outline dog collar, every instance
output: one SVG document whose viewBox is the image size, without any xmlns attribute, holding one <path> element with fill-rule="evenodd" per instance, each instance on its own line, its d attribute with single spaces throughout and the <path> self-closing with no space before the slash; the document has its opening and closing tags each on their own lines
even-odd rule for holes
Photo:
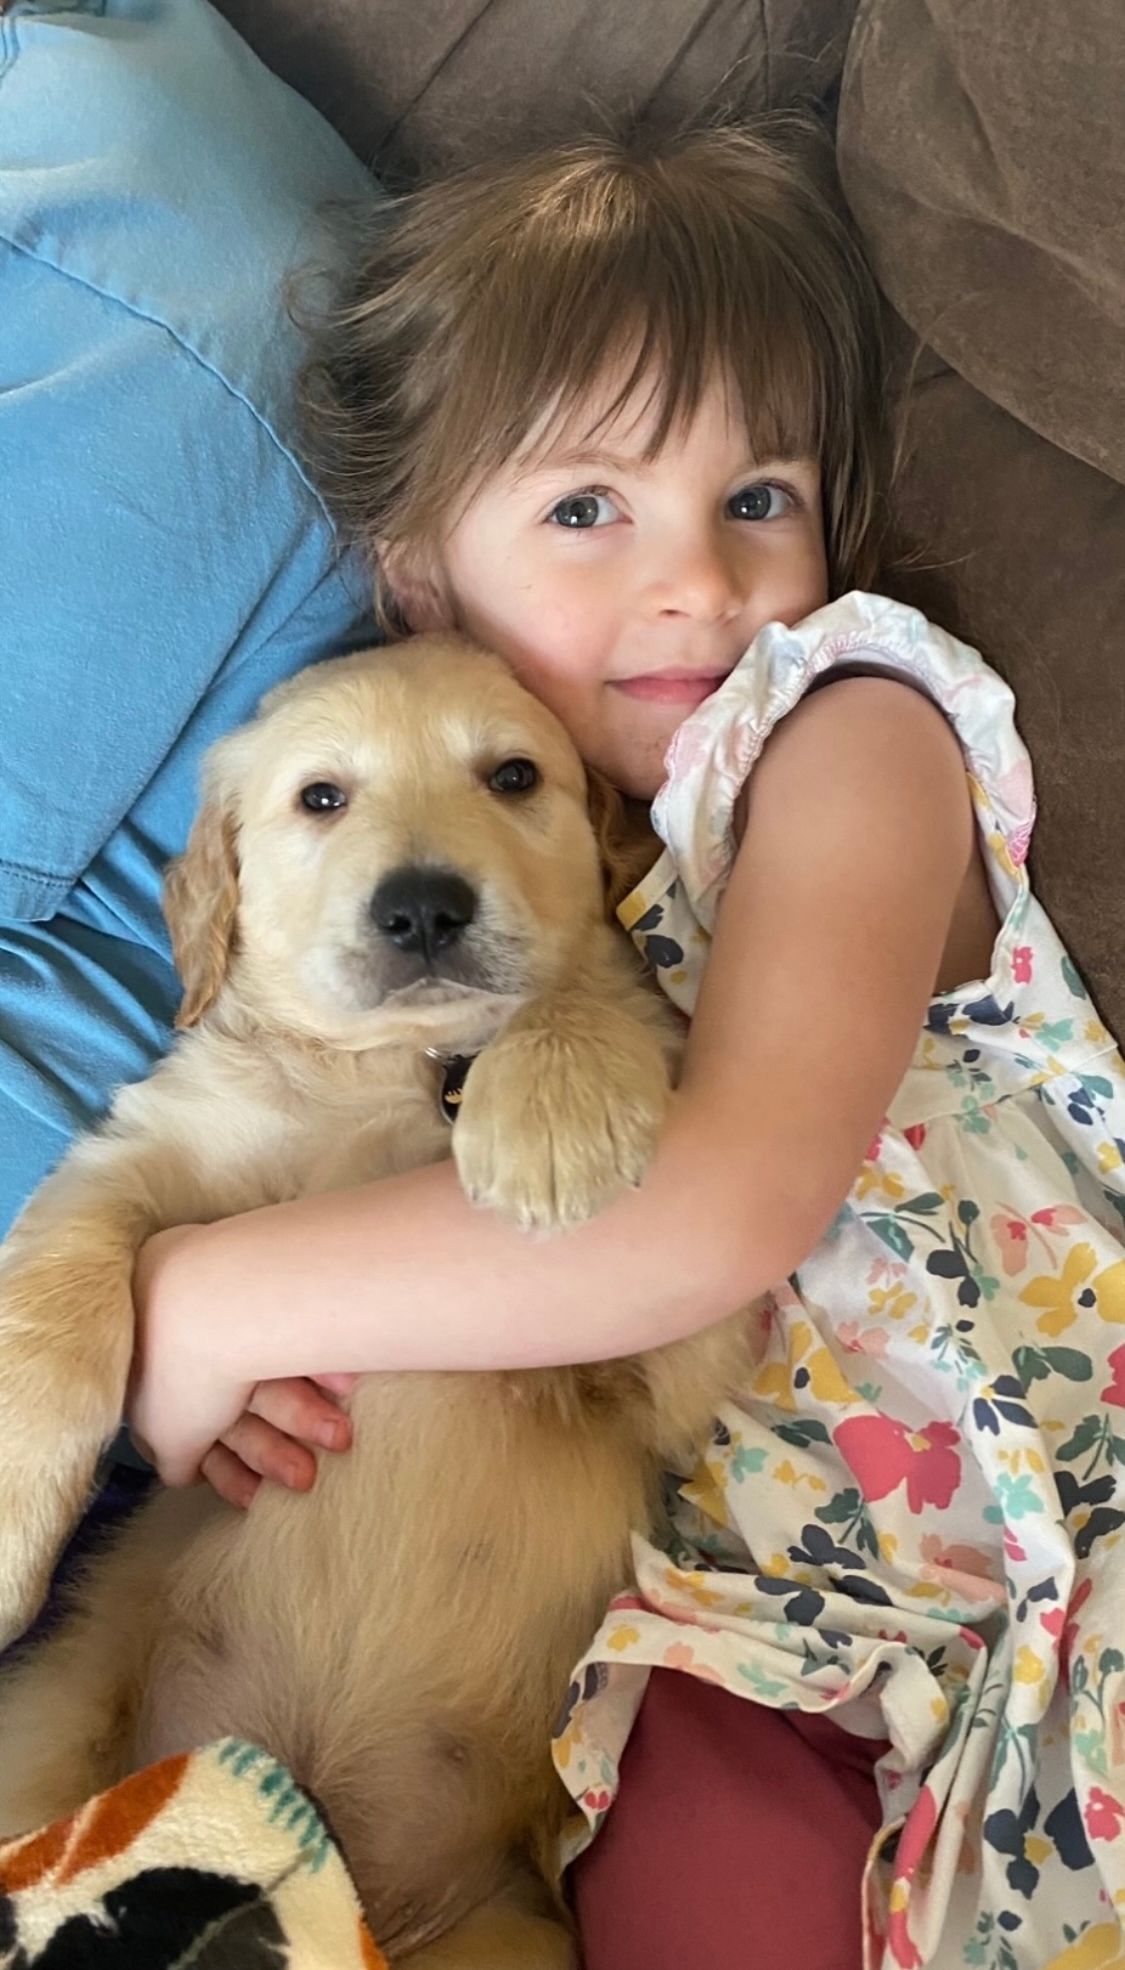
<svg viewBox="0 0 1125 1970">
<path fill-rule="evenodd" d="M 459 1055 L 448 1057 L 433 1051 L 429 1054 L 437 1063 L 442 1075 L 439 1094 L 439 1106 L 444 1117 L 451 1126 L 455 1123 L 463 1097 L 464 1082 L 476 1056 Z"/>
</svg>

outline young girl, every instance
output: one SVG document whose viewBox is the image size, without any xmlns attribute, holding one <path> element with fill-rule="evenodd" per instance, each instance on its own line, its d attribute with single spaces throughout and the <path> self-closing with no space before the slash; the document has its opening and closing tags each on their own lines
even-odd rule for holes
<svg viewBox="0 0 1125 1970">
<path fill-rule="evenodd" d="M 652 1348 L 767 1294 L 768 1338 L 752 1387 L 722 1415 L 700 1469 L 673 1488 L 674 1550 L 637 1543 L 635 1589 L 611 1611 L 573 1683 L 554 1751 L 581 1813 L 572 1854 L 609 1823 L 575 1874 L 589 1970 L 728 1963 L 842 1970 L 877 1964 L 1072 1970 L 1125 1961 L 1125 1425 L 1125 1068 L 1027 882 L 1033 789 L 1008 690 L 977 655 L 909 610 L 861 590 L 876 577 L 887 449 L 877 301 L 869 275 L 813 170 L 769 135 L 712 131 L 645 148 L 598 141 L 423 191 L 377 224 L 313 376 L 325 481 L 344 518 L 379 558 L 383 612 L 400 629 L 455 624 L 501 651 L 663 844 L 618 914 L 672 999 L 693 1017 L 683 1080 L 648 1180 L 566 1240 L 535 1241 L 470 1208 L 449 1165 L 160 1237 L 142 1255 L 133 1420 L 173 1482 L 204 1472 L 231 1497 L 245 1497 L 258 1471 L 309 1481 L 298 1444 L 334 1420 L 297 1378 L 325 1370 L 528 1367 Z"/>
</svg>

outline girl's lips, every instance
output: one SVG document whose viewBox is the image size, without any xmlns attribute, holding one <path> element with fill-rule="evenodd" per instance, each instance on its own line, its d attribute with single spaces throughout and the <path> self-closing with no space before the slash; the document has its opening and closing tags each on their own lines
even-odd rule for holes
<svg viewBox="0 0 1125 1970">
<path fill-rule="evenodd" d="M 613 687 L 635 699 L 651 702 L 673 704 L 700 704 L 725 681 L 726 672 L 707 673 L 666 671 L 613 680 Z"/>
</svg>

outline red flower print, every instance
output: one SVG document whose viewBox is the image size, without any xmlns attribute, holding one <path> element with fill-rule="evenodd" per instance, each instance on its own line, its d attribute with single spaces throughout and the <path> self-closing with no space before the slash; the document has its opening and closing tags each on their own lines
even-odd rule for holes
<svg viewBox="0 0 1125 1970">
<path fill-rule="evenodd" d="M 936 1420 L 915 1433 L 890 1418 L 876 1416 L 844 1419 L 833 1432 L 836 1444 L 852 1471 L 866 1499 L 881 1500 L 905 1481 L 909 1510 L 918 1516 L 928 1504 L 945 1510 L 961 1482 L 961 1463 L 955 1447 L 960 1441 L 959 1433 L 951 1424 Z"/>
<path fill-rule="evenodd" d="M 907 1926 L 905 1910 L 896 1910 L 890 1914 L 887 1935 L 887 1943 L 894 1962 L 904 1970 L 918 1970 L 922 1963 L 922 1959 L 910 1937 Z"/>
<path fill-rule="evenodd" d="M 612 1795 L 608 1790 L 604 1789 L 597 1790 L 589 1789 L 582 1796 L 582 1802 L 591 1812 L 598 1813 L 606 1811 L 610 1807 Z"/>
<path fill-rule="evenodd" d="M 908 1815 L 900 1835 L 894 1866 L 894 1875 L 889 1899 L 891 1911 L 888 1928 L 888 1942 L 894 1961 L 904 1970 L 920 1970 L 922 1959 L 910 1936 L 907 1921 L 908 1900 L 907 1887 L 917 1872 L 933 1836 L 938 1816 L 936 1799 L 927 1786 L 923 1786 L 913 1808 Z"/>
<path fill-rule="evenodd" d="M 1092 1786 L 1084 1814 L 1087 1830 L 1092 1839 L 1115 1840 L 1125 1823 L 1125 1805 L 1096 1786 Z"/>
<path fill-rule="evenodd" d="M 1125 1344 L 1122 1344 L 1109 1354 L 1108 1361 L 1113 1372 L 1111 1382 L 1101 1392 L 1101 1400 L 1109 1405 L 1125 1407 Z"/>
<path fill-rule="evenodd" d="M 1011 1276 L 1023 1270 L 1027 1262 L 1028 1225 L 1022 1218 L 998 1211 L 990 1220 L 992 1233 L 1000 1251 L 1003 1268 L 1006 1275 Z"/>
<path fill-rule="evenodd" d="M 1007 1206 L 990 1218 L 991 1231 L 1000 1251 L 1004 1271 L 1007 1276 L 1017 1274 L 1025 1268 L 1029 1254 L 1029 1239 L 1034 1234 L 1050 1265 L 1055 1265 L 1052 1248 L 1044 1233 L 1058 1233 L 1086 1221 L 1083 1212 L 1072 1206 L 1057 1205 L 1039 1208 L 1026 1218 Z"/>
<path fill-rule="evenodd" d="M 1093 1591 L 1093 1585 L 1091 1579 L 1086 1579 L 1079 1586 L 1069 1602 L 1059 1648 L 1059 1672 L 1063 1683 L 1069 1685 L 1069 1670 L 1071 1656 L 1078 1638 L 1078 1624 L 1075 1618 Z"/>
<path fill-rule="evenodd" d="M 1031 1222 L 1050 1230 L 1080 1225 L 1086 1221 L 1085 1214 L 1073 1206 L 1057 1205 L 1038 1209 L 1031 1214 Z"/>
<path fill-rule="evenodd" d="M 906 1141 L 916 1150 L 920 1149 L 926 1138 L 927 1130 L 925 1124 L 916 1124 L 905 1129 L 903 1133 Z"/>
<path fill-rule="evenodd" d="M 937 1824 L 938 1812 L 936 1799 L 929 1787 L 924 1785 L 901 1831 L 895 1860 L 894 1877 L 896 1881 L 912 1879 L 929 1844 Z"/>
<path fill-rule="evenodd" d="M 1015 982 L 1023 984 L 1031 982 L 1033 967 L 1033 951 L 1031 946 L 1020 946 L 1013 951 L 1012 964 L 1013 978 Z"/>
</svg>

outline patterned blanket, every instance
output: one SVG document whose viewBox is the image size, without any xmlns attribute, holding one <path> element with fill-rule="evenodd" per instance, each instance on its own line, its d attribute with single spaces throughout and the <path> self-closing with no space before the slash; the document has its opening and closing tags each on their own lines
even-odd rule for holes
<svg viewBox="0 0 1125 1970">
<path fill-rule="evenodd" d="M 201 1750 L 151 1766 L 88 1803 L 74 1816 L 16 1841 L 0 1844 L 0 1970 L 224 1970 L 388 1970 L 367 1928 L 346 1867 L 310 1800 L 264 1749 L 228 1738 Z"/>
</svg>

